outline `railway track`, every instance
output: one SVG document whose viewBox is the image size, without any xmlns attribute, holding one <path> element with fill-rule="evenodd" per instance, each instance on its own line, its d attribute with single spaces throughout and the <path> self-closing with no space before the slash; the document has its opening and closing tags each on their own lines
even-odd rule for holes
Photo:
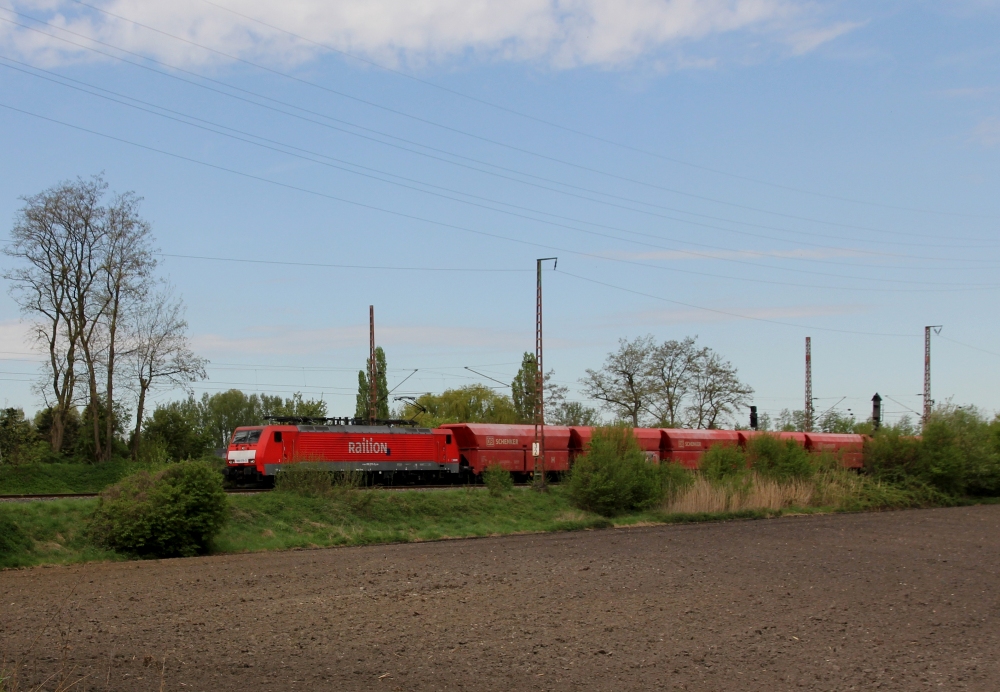
<svg viewBox="0 0 1000 692">
<path fill-rule="evenodd" d="M 59 493 L 55 494 L 32 494 L 0 495 L 0 503 L 7 502 L 51 501 L 66 499 L 85 499 L 98 497 L 98 493 Z M 382 490 L 391 492 L 398 491 L 423 491 L 469 489 L 485 489 L 485 485 L 463 485 L 448 484 L 444 485 L 417 485 L 395 486 L 374 486 L 362 488 L 360 490 Z M 266 493 L 272 489 L 258 488 L 237 488 L 235 489 L 226 489 L 226 493 L 232 495 Z M 528 487 L 530 483 L 517 483 L 514 487 Z"/>
<path fill-rule="evenodd" d="M 98 497 L 99 493 L 57 493 L 55 494 L 20 494 L 0 495 L 0 502 L 17 502 L 40 501 L 48 501 L 66 499 L 85 499 Z M 251 494 L 263 492 L 268 492 L 264 489 L 226 489 L 227 494 Z"/>
</svg>

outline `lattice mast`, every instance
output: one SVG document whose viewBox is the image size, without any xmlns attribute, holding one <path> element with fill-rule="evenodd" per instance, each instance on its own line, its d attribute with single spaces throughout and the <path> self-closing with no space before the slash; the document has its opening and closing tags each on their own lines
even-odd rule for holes
<svg viewBox="0 0 1000 692">
<path fill-rule="evenodd" d="M 924 371 L 923 404 L 923 415 L 922 424 L 926 425 L 930 417 L 932 408 L 931 389 L 931 326 L 925 326 Z"/>
<path fill-rule="evenodd" d="M 533 470 L 534 486 L 539 489 L 544 489 L 546 485 L 544 430 L 544 380 L 543 357 L 543 313 L 542 290 L 542 262 L 551 260 L 557 263 L 557 258 L 542 258 L 537 260 L 536 315 L 535 353 L 536 359 L 534 409 L 534 440 L 533 447 L 534 465 Z"/>
<path fill-rule="evenodd" d="M 377 380 L 378 375 L 375 348 L 374 306 L 370 304 L 370 353 L 368 373 L 369 381 L 369 423 L 374 425 L 377 418 L 378 395 Z"/>
<path fill-rule="evenodd" d="M 812 384 L 811 361 L 811 337 L 806 336 L 805 339 L 805 398 L 804 421 L 804 430 L 811 433 L 813 424 L 813 403 Z"/>
</svg>

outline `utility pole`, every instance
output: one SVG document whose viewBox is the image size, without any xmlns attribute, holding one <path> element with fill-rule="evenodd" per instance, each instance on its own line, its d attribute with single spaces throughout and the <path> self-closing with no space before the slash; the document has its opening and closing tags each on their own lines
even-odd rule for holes
<svg viewBox="0 0 1000 692">
<path fill-rule="evenodd" d="M 805 339 L 805 398 L 804 421 L 804 432 L 811 432 L 813 424 L 813 403 L 812 386 L 811 363 L 811 337 L 806 336 Z"/>
<path fill-rule="evenodd" d="M 876 392 L 872 399 L 873 408 L 872 419 L 873 431 L 877 431 L 880 427 L 882 418 L 881 409 L 881 403 L 882 399 L 878 393 Z"/>
<path fill-rule="evenodd" d="M 544 421 L 544 381 L 543 358 L 543 338 L 542 319 L 543 315 L 542 290 L 542 263 L 546 261 L 554 261 L 554 270 L 557 265 L 557 257 L 537 259 L 536 328 L 536 359 L 534 429 L 534 441 L 532 447 L 532 452 L 534 459 L 533 477 L 534 481 L 533 485 L 535 489 L 542 490 L 546 489 L 545 466 Z"/>
<path fill-rule="evenodd" d="M 925 349 L 924 378 L 923 401 L 923 414 L 922 425 L 926 425 L 931 415 L 933 404 L 933 400 L 931 397 L 931 330 L 933 329 L 935 333 L 940 334 L 942 326 L 940 325 L 925 326 Z"/>
<path fill-rule="evenodd" d="M 374 306 L 370 304 L 370 353 L 368 373 L 369 379 L 369 424 L 374 425 L 376 420 L 377 414 L 378 393 L 377 386 L 377 366 L 375 348 Z"/>
</svg>

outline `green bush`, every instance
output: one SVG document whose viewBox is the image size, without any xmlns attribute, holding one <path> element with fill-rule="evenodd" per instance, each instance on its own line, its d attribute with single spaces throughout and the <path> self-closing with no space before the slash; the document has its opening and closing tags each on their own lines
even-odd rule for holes
<svg viewBox="0 0 1000 692">
<path fill-rule="evenodd" d="M 902 435 L 898 430 L 890 429 L 880 431 L 865 445 L 865 467 L 872 475 L 881 480 L 904 485 L 923 484 L 937 492 L 950 496 L 971 495 L 1000 495 L 1000 448 L 997 435 L 998 421 L 988 423 L 974 407 L 962 408 L 947 408 L 935 412 L 919 437 Z"/>
<path fill-rule="evenodd" d="M 715 444 L 711 446 L 703 455 L 700 465 L 701 472 L 709 481 L 718 481 L 745 473 L 747 469 L 747 458 L 743 450 L 736 446 Z"/>
<path fill-rule="evenodd" d="M 604 516 L 613 516 L 627 511 L 647 509 L 662 500 L 665 490 L 659 466 L 649 463 L 630 429 L 622 427 L 596 429 L 586 454 L 576 461 L 570 473 L 567 485 L 572 502 L 579 508 L 598 513 Z"/>
<path fill-rule="evenodd" d="M 817 470 L 807 451 L 792 439 L 783 440 L 774 435 L 761 434 L 751 437 L 747 443 L 746 454 L 749 464 L 759 475 L 779 481 L 810 478 Z"/>
<path fill-rule="evenodd" d="M 668 462 L 664 462 L 659 466 L 660 480 L 663 493 L 663 499 L 670 501 L 676 498 L 685 490 L 694 484 L 695 478 L 695 474 L 691 471 L 678 463 Z"/>
<path fill-rule="evenodd" d="M 28 550 L 31 546 L 31 540 L 9 514 L 0 506 L 0 560 L 7 557 L 23 551 Z"/>
<path fill-rule="evenodd" d="M 212 539 L 222 528 L 228 517 L 228 499 L 223 489 L 221 476 L 206 465 L 198 462 L 184 462 L 154 474 L 145 471 L 129 476 L 102 492 L 90 525 L 90 535 L 95 542 L 107 548 L 146 557 L 189 556 L 206 552 Z"/>
<path fill-rule="evenodd" d="M 510 491 L 513 487 L 513 479 L 508 471 L 498 464 L 492 464 L 483 470 L 482 476 L 484 483 L 492 496 L 499 497 Z"/>
</svg>

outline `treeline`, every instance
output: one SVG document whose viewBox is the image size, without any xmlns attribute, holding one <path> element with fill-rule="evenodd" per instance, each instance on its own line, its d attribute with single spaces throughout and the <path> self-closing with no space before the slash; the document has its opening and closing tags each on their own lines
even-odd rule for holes
<svg viewBox="0 0 1000 692">
<path fill-rule="evenodd" d="M 110 195 L 102 176 L 65 182 L 23 200 L 24 206 L 17 212 L 4 253 L 14 261 L 12 268 L 4 273 L 11 294 L 31 328 L 37 350 L 45 357 L 45 370 L 37 389 L 45 404 L 44 412 L 30 424 L 10 410 L 3 414 L 11 436 L 21 440 L 30 430 L 46 439 L 51 455 L 85 456 L 96 461 L 107 461 L 117 454 L 127 420 L 125 409 L 135 410 L 135 423 L 130 436 L 132 456 L 138 456 L 147 395 L 159 386 L 177 387 L 205 377 L 205 360 L 196 356 L 189 347 L 183 304 L 155 273 L 157 263 L 150 224 L 139 215 L 141 199 L 132 192 Z"/>
<path fill-rule="evenodd" d="M 327 407 L 324 401 L 304 398 L 299 392 L 290 397 L 249 394 L 234 389 L 228 391 L 159 404 L 142 422 L 142 438 L 137 447 L 137 460 L 149 462 L 163 462 L 210 457 L 227 447 L 235 427 L 263 424 L 269 416 L 327 416 Z M 21 409 L 10 408 L 0 411 L 0 463 L 13 464 L 66 461 L 86 463 L 95 460 L 86 424 L 88 414 L 71 407 L 64 419 L 64 446 L 61 453 L 54 452 L 48 439 L 53 415 L 51 409 L 43 409 L 32 420 L 26 419 Z M 115 458 L 131 455 L 134 431 L 127 432 L 119 417 L 115 415 L 111 448 Z"/>
<path fill-rule="evenodd" d="M 401 404 L 396 410 L 396 417 L 416 421 L 422 426 L 431 427 L 454 422 L 528 424 L 534 422 L 537 403 L 536 373 L 537 362 L 534 354 L 525 352 L 518 372 L 510 386 L 509 394 L 481 384 L 475 384 L 447 390 L 439 394 L 424 394 L 418 397 L 401 397 Z M 566 400 L 568 388 L 552 382 L 553 372 L 549 371 L 544 376 L 543 397 L 546 423 L 556 425 L 598 425 L 600 420 L 597 410 L 579 402 Z M 362 390 L 358 389 L 358 411 L 362 410 Z"/>
</svg>

